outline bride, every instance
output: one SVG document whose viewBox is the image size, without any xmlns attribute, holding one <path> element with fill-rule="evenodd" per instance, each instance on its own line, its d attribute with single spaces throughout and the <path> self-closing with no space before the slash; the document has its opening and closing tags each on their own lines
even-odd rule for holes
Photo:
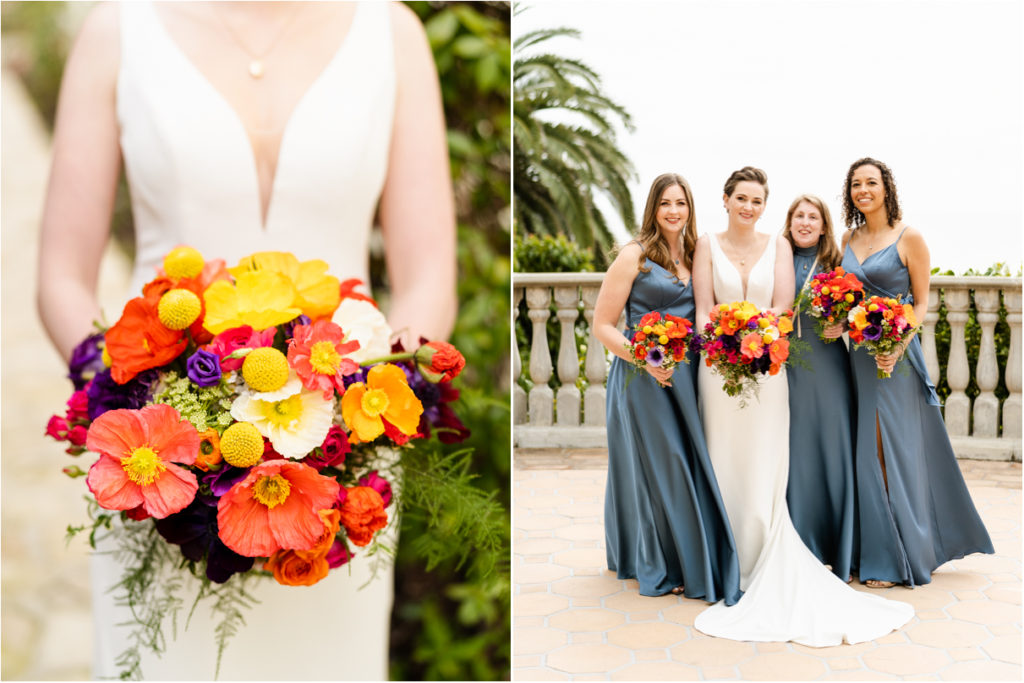
<svg viewBox="0 0 1024 683">
<path fill-rule="evenodd" d="M 818 647 L 873 640 L 906 623 L 914 616 L 911 605 L 853 591 L 823 565 L 804 545 L 791 522 L 786 502 L 789 421 L 787 381 L 784 372 L 760 379 L 759 395 L 740 408 L 740 397 L 730 397 L 722 390 L 722 379 L 702 363 L 698 374 L 705 439 L 737 545 L 744 596 L 732 607 L 719 602 L 697 616 L 694 627 L 709 635 L 737 640 L 766 641 L 791 641 Z M 723 188 L 729 226 L 722 234 L 705 234 L 698 240 L 693 270 L 698 329 L 702 328 L 715 304 L 746 300 L 777 313 L 791 306 L 794 283 L 792 249 L 784 237 L 757 232 L 754 227 L 764 210 L 768 194 L 767 177 L 759 168 L 745 167 L 731 175 Z"/>
<path fill-rule="evenodd" d="M 42 227 L 38 306 L 48 334 L 65 359 L 100 317 L 95 290 L 122 161 L 130 187 L 137 235 L 132 294 L 153 277 L 163 255 L 178 244 L 190 244 L 208 259 L 222 258 L 232 267 L 245 254 L 267 250 L 292 251 L 300 260 L 323 259 L 339 279 L 358 278 L 368 283 L 368 244 L 375 213 L 380 219 L 390 285 L 389 324 L 407 340 L 447 338 L 455 316 L 454 213 L 439 84 L 428 42 L 418 17 L 400 3 L 242 2 L 150 3 L 100 3 L 87 18 L 65 69 L 53 142 L 54 156 Z M 226 679 L 386 679 L 393 586 L 390 560 L 373 573 L 375 559 L 362 556 L 311 588 L 287 588 L 262 579 L 253 592 L 261 602 L 244 614 L 246 625 L 225 650 L 219 677 Z M 149 679 L 209 679 L 217 661 L 212 622 L 201 603 L 185 631 L 183 614 L 162 658 L 144 652 L 141 671 Z M 117 677 L 116 657 L 126 648 L 128 612 L 109 591 L 125 569 L 110 554 L 93 557 L 94 673 L 97 678 Z M 197 586 L 180 593 L 188 609 Z"/>
</svg>

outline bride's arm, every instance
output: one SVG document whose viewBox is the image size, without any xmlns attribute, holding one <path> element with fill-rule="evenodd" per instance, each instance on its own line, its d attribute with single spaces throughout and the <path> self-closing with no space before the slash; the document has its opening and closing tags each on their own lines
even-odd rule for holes
<svg viewBox="0 0 1024 683">
<path fill-rule="evenodd" d="M 692 280 L 696 309 L 696 318 L 694 329 L 697 334 L 701 331 L 710 318 L 710 312 L 714 304 L 713 273 L 709 238 L 706 234 L 698 238 L 693 259 Z"/>
<path fill-rule="evenodd" d="M 380 204 L 380 216 L 391 294 L 389 322 L 407 348 L 414 346 L 420 335 L 433 339 L 445 339 L 451 333 L 456 313 L 455 215 L 443 110 L 437 72 L 422 24 L 413 12 L 400 3 L 392 3 L 391 10 L 395 50 L 397 90 L 388 172 Z"/>
<path fill-rule="evenodd" d="M 795 278 L 792 248 L 788 240 L 780 234 L 777 238 L 772 309 L 777 315 L 793 307 L 794 300 Z"/>
<path fill-rule="evenodd" d="M 88 16 L 69 56 L 63 76 L 52 143 L 53 157 L 42 220 L 37 278 L 37 305 L 44 328 L 54 345 L 66 361 L 75 345 L 88 335 L 100 313 L 96 293 L 100 262 L 108 238 L 120 164 L 119 134 L 115 104 L 116 77 L 119 66 L 118 8 L 116 3 L 101 3 Z"/>
</svg>

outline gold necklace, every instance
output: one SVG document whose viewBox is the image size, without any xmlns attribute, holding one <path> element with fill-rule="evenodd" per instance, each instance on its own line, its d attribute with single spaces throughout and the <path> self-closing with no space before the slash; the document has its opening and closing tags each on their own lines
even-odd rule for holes
<svg viewBox="0 0 1024 683">
<path fill-rule="evenodd" d="M 302 9 L 302 3 L 296 3 L 296 9 L 284 20 L 280 23 L 280 27 L 268 45 L 261 51 L 255 53 L 245 43 L 227 20 L 218 7 L 218 3 L 214 2 L 212 6 L 216 15 L 223 25 L 232 39 L 245 54 L 249 57 L 248 72 L 253 79 L 261 79 L 265 73 L 265 59 L 281 39 Z"/>
<path fill-rule="evenodd" d="M 740 265 L 744 267 L 747 256 L 751 250 L 748 247 L 740 259 Z M 732 242 L 731 238 L 727 238 L 730 246 L 734 252 L 737 252 L 737 246 Z M 755 246 L 756 248 L 756 241 Z"/>
</svg>

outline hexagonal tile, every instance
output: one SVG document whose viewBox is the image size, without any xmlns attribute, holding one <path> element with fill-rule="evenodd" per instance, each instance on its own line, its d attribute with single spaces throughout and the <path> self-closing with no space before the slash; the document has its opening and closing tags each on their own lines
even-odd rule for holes
<svg viewBox="0 0 1024 683">
<path fill-rule="evenodd" d="M 942 680 L 957 680 L 961 681 L 972 680 L 1021 680 L 1021 666 L 997 661 L 958 662 L 942 670 L 939 674 Z"/>
<path fill-rule="evenodd" d="M 856 670 L 836 672 L 831 673 L 825 676 L 822 680 L 843 680 L 854 681 L 877 680 L 899 680 L 897 677 L 873 671 L 861 669 L 862 670 Z"/>
<path fill-rule="evenodd" d="M 602 568 L 606 567 L 607 558 L 605 550 L 598 548 L 580 549 L 563 550 L 554 555 L 553 561 L 559 565 L 575 568 Z M 565 543 L 565 547 L 569 547 L 569 543 L 565 541 L 559 541 Z"/>
<path fill-rule="evenodd" d="M 552 530 L 562 527 L 567 526 L 572 523 L 572 519 L 558 515 L 550 515 L 541 514 L 537 515 L 533 515 L 523 518 L 517 518 L 516 525 L 519 528 L 527 531 Z"/>
<path fill-rule="evenodd" d="M 1021 620 L 1021 608 L 1016 605 L 993 601 L 983 600 L 957 603 L 946 608 L 946 612 L 953 618 L 986 625 L 995 624 L 1019 624 Z"/>
<path fill-rule="evenodd" d="M 567 608 L 570 602 L 566 598 L 545 593 L 529 593 L 531 594 L 513 596 L 513 613 L 522 616 L 530 616 L 549 615 Z"/>
<path fill-rule="evenodd" d="M 1010 636 L 997 636 L 981 647 L 992 659 L 1014 664 L 1021 665 L 1022 661 L 1021 651 L 1022 649 L 1020 637 Z"/>
<path fill-rule="evenodd" d="M 929 585 L 946 591 L 963 590 L 979 590 L 988 586 L 989 582 L 988 578 L 982 574 L 969 571 L 963 571 L 959 570 L 953 571 L 942 568 L 932 574 L 932 581 Z"/>
<path fill-rule="evenodd" d="M 1002 572 L 1011 572 L 1020 571 L 1020 564 L 1019 559 L 1015 559 L 993 555 L 972 555 L 957 561 L 957 569 L 961 571 L 975 572 L 981 574 L 986 574 Z"/>
<path fill-rule="evenodd" d="M 550 495 L 536 495 L 532 496 L 517 496 L 515 500 L 517 505 L 532 509 L 552 509 L 564 504 L 565 500 L 562 496 Z"/>
<path fill-rule="evenodd" d="M 569 548 L 571 544 L 567 541 L 562 539 L 546 538 L 533 538 L 513 544 L 513 552 L 518 555 L 550 555 Z"/>
<path fill-rule="evenodd" d="M 602 605 L 606 608 L 620 610 L 626 612 L 646 612 L 663 609 L 677 604 L 678 600 L 676 596 L 670 595 L 655 597 L 642 596 L 637 592 L 628 590 L 605 598 Z"/>
<path fill-rule="evenodd" d="M 697 615 L 708 608 L 708 604 L 698 600 L 694 600 L 684 599 L 680 604 L 663 609 L 661 613 L 663 617 L 666 621 L 688 626 L 692 626 Z"/>
<path fill-rule="evenodd" d="M 752 657 L 757 653 L 752 643 L 700 636 L 695 637 L 670 649 L 672 659 L 681 663 L 700 666 L 712 662 L 716 665 L 735 665 Z"/>
<path fill-rule="evenodd" d="M 521 655 L 542 654 L 567 644 L 569 638 L 565 632 L 549 628 L 532 628 L 528 629 L 517 629 L 513 643 L 513 655 Z"/>
<path fill-rule="evenodd" d="M 750 680 L 807 680 L 817 678 L 827 673 L 827 668 L 821 660 L 790 652 L 781 652 L 760 656 L 739 664 L 738 668 L 742 678 Z"/>
<path fill-rule="evenodd" d="M 685 640 L 691 635 L 685 627 L 672 624 L 653 622 L 652 623 L 630 624 L 615 628 L 607 632 L 607 639 L 609 643 L 633 650 L 651 648 L 665 648 Z"/>
<path fill-rule="evenodd" d="M 846 644 L 828 647 L 815 648 L 795 643 L 791 646 L 793 651 L 798 653 L 825 658 L 840 657 L 856 657 L 872 650 L 878 646 L 873 642 L 865 642 L 851 645 Z"/>
<path fill-rule="evenodd" d="M 569 526 L 561 528 L 556 530 L 555 535 L 557 537 L 575 541 L 603 541 L 605 536 L 605 532 L 603 524 L 582 524 L 577 522 Z"/>
<path fill-rule="evenodd" d="M 603 645 L 570 645 L 551 653 L 547 657 L 547 665 L 557 670 L 573 674 L 586 673 L 602 673 L 611 671 L 630 663 L 631 655 L 628 651 L 615 646 Z"/>
<path fill-rule="evenodd" d="M 901 590 L 898 595 L 885 595 L 912 605 L 916 610 L 925 609 L 941 609 L 950 604 L 954 603 L 955 599 L 950 591 L 928 585 L 912 590 Z M 877 595 L 877 590 L 872 592 Z"/>
<path fill-rule="evenodd" d="M 517 584 L 546 584 L 569 576 L 572 570 L 558 565 L 546 564 L 537 564 L 525 565 L 515 567 L 513 571 L 513 581 Z"/>
<path fill-rule="evenodd" d="M 946 648 L 946 652 L 954 662 L 969 661 L 981 659 L 988 659 L 988 657 L 983 653 L 979 647 L 971 646 L 973 647 L 956 647 Z"/>
<path fill-rule="evenodd" d="M 829 668 L 832 671 L 840 671 L 860 669 L 862 665 L 858 659 L 838 657 L 836 658 L 831 658 L 826 660 Z"/>
<path fill-rule="evenodd" d="M 512 678 L 516 681 L 565 681 L 570 680 L 570 676 L 547 668 L 530 668 L 528 669 L 515 669 L 512 674 Z"/>
<path fill-rule="evenodd" d="M 625 623 L 626 617 L 620 612 L 601 609 L 575 609 L 550 616 L 548 622 L 549 626 L 572 632 L 603 632 Z"/>
<path fill-rule="evenodd" d="M 635 664 L 615 672 L 611 676 L 612 680 L 647 681 L 664 680 L 670 681 L 701 680 L 697 669 L 674 662 L 648 662 Z"/>
<path fill-rule="evenodd" d="M 966 647 L 979 645 L 988 640 L 990 636 L 986 629 L 978 625 L 957 620 L 948 620 L 944 621 L 932 621 L 911 626 L 907 628 L 907 634 L 910 640 L 916 644 L 943 649 L 957 647 Z"/>
<path fill-rule="evenodd" d="M 935 671 L 937 666 L 950 661 L 948 656 L 941 650 L 924 646 L 899 644 L 890 646 L 880 647 L 871 652 L 864 654 L 861 659 L 866 666 L 877 671 L 902 676 L 929 673 Z"/>
<path fill-rule="evenodd" d="M 569 635 L 571 644 L 596 644 L 604 642 L 604 634 L 599 632 L 585 632 L 583 633 L 573 633 Z"/>
<path fill-rule="evenodd" d="M 570 505 L 562 505 L 556 508 L 555 513 L 575 518 L 593 518 L 596 522 L 603 519 L 604 509 L 603 503 L 577 503 Z"/>
<path fill-rule="evenodd" d="M 988 599 L 1019 605 L 1021 604 L 1021 590 L 1019 584 L 1012 586 L 1004 584 L 995 584 L 984 591 L 985 595 Z"/>
<path fill-rule="evenodd" d="M 572 576 L 550 584 L 552 593 L 571 597 L 598 598 L 618 592 L 622 590 L 622 581 L 599 576 L 581 577 Z"/>
</svg>

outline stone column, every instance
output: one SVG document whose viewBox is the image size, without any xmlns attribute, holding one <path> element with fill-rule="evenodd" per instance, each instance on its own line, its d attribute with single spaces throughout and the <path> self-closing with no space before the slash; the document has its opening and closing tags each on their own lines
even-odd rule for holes
<svg viewBox="0 0 1024 683">
<path fill-rule="evenodd" d="M 512 356 L 513 364 L 513 424 L 525 424 L 528 418 L 527 407 L 527 398 L 525 390 L 518 384 L 522 371 L 522 362 L 515 331 L 515 320 L 518 316 L 519 306 L 523 298 L 523 287 L 514 288 L 513 309 L 514 313 L 512 330 L 513 344 Z"/>
<path fill-rule="evenodd" d="M 561 384 L 556 395 L 557 408 L 556 421 L 557 425 L 570 427 L 580 425 L 580 391 L 576 384 L 579 377 L 579 359 L 575 337 L 575 324 L 579 314 L 579 291 L 576 285 L 570 286 L 555 286 L 554 292 L 557 314 L 561 328 L 558 358 L 558 373 Z"/>
<path fill-rule="evenodd" d="M 938 312 L 940 301 L 940 290 L 933 288 L 930 293 L 927 311 L 920 334 L 922 349 L 928 373 L 931 380 L 937 386 L 940 381 L 940 369 L 938 361 L 935 339 L 935 326 L 939 317 Z"/>
<path fill-rule="evenodd" d="M 585 374 L 588 384 L 584 394 L 584 425 L 589 426 L 604 426 L 606 416 L 606 397 L 607 359 L 605 347 L 596 337 L 593 330 L 593 320 L 596 301 L 600 287 L 585 286 L 581 288 L 584 305 L 584 314 L 589 330 L 588 344 L 585 363 Z"/>
<path fill-rule="evenodd" d="M 984 438 L 994 438 L 998 436 L 999 402 L 994 392 L 998 383 L 999 373 L 995 347 L 994 328 L 997 321 L 1000 301 L 999 291 L 996 287 L 986 288 L 975 288 L 974 300 L 977 310 L 977 319 L 982 331 L 975 377 L 980 393 L 974 400 L 972 436 Z"/>
<path fill-rule="evenodd" d="M 965 326 L 968 319 L 969 297 L 969 289 L 945 288 L 944 296 L 951 333 L 950 351 L 947 366 L 947 379 L 951 392 L 946 400 L 945 409 L 945 421 L 948 433 L 952 436 L 967 436 L 969 432 L 969 421 L 970 401 L 964 391 L 970 380 L 970 374 L 967 358 L 965 340 Z"/>
<path fill-rule="evenodd" d="M 528 396 L 528 421 L 531 426 L 550 426 L 553 422 L 553 391 L 547 384 L 552 374 L 552 364 L 547 339 L 546 321 L 549 317 L 550 291 L 547 285 L 527 287 L 526 296 L 529 317 L 533 324 L 530 365 L 530 378 L 534 385 Z"/>
<path fill-rule="evenodd" d="M 1004 289 L 1004 300 L 1007 310 L 1007 320 L 1010 330 L 1010 344 L 1006 370 L 1005 381 L 1009 394 L 1003 406 L 1003 438 L 1014 439 L 1022 439 L 1022 426 L 1021 419 L 1022 411 L 1021 352 L 1022 294 L 1019 288 Z"/>
</svg>

